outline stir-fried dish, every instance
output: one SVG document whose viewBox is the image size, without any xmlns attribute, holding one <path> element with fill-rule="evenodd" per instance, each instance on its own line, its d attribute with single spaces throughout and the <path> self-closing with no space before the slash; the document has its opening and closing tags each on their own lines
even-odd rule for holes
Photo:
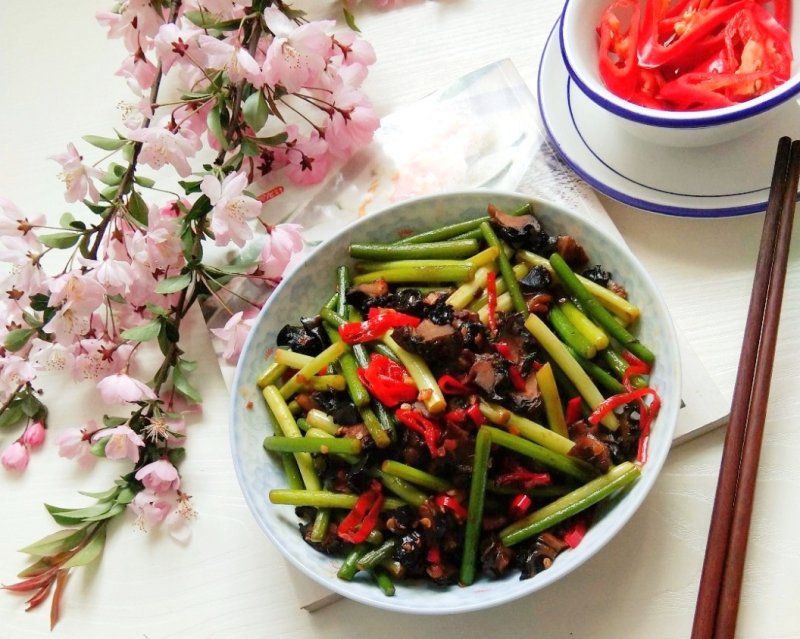
<svg viewBox="0 0 800 639">
<path fill-rule="evenodd" d="M 646 459 L 648 434 L 660 403 L 648 380 L 655 355 L 634 336 L 641 311 L 626 295 L 623 273 L 613 275 L 592 262 L 575 237 L 548 234 L 529 205 L 508 213 L 489 205 L 486 216 L 383 244 L 351 244 L 352 267 L 340 266 L 328 303 L 280 331 L 273 359 L 258 380 L 276 428 L 263 442 L 268 454 L 278 455 L 286 472 L 286 487 L 270 491 L 270 501 L 296 507 L 301 536 L 318 551 L 343 558 L 339 576 L 348 580 L 367 574 L 390 596 L 398 579 L 427 579 L 439 584 L 469 585 L 481 576 L 497 579 L 515 570 L 525 579 L 549 567 L 560 553 L 579 544 L 602 501 L 635 482 Z"/>
</svg>

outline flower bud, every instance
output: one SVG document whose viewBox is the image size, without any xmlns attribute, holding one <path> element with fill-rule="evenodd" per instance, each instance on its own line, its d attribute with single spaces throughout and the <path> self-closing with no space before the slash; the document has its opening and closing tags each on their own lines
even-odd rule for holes
<svg viewBox="0 0 800 639">
<path fill-rule="evenodd" d="M 30 454 L 26 446 L 19 441 L 10 445 L 0 456 L 0 463 L 8 470 L 23 471 L 27 466 L 30 458 Z"/>
<path fill-rule="evenodd" d="M 44 424 L 40 421 L 36 421 L 27 426 L 22 436 L 22 443 L 31 448 L 36 448 L 42 445 L 45 439 L 46 431 Z"/>
</svg>

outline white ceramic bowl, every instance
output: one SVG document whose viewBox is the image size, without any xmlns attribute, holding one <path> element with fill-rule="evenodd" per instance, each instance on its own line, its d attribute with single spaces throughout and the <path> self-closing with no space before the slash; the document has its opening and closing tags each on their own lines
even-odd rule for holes
<svg viewBox="0 0 800 639">
<path fill-rule="evenodd" d="M 622 244 L 561 207 L 516 194 L 481 191 L 472 191 L 425 197 L 398 204 L 348 226 L 313 252 L 304 264 L 279 285 L 262 311 L 248 339 L 236 371 L 230 417 L 230 438 L 236 471 L 245 499 L 261 528 L 291 563 L 320 584 L 353 600 L 381 608 L 417 614 L 447 614 L 487 608 L 525 596 L 560 579 L 601 549 L 633 515 L 654 483 L 669 451 L 680 403 L 680 374 L 679 353 L 674 330 L 665 303 L 641 265 Z M 605 265 L 626 286 L 631 298 L 644 310 L 638 334 L 657 353 L 651 381 L 662 397 L 663 406 L 654 424 L 650 441 L 649 458 L 637 483 L 606 506 L 577 548 L 560 554 L 551 568 L 524 582 L 517 573 L 495 582 L 482 578 L 471 587 L 438 587 L 424 583 L 398 584 L 396 596 L 386 597 L 369 579 L 341 580 L 335 576 L 341 561 L 316 552 L 301 539 L 293 507 L 270 504 L 267 496 L 270 489 L 287 486 L 281 466 L 262 450 L 262 439 L 273 432 L 273 425 L 255 380 L 262 371 L 281 327 L 316 312 L 334 291 L 336 266 L 348 262 L 347 247 L 352 241 L 388 241 L 399 236 L 401 230 L 423 231 L 439 225 L 484 215 L 489 201 L 509 211 L 533 200 L 536 214 L 551 232 L 572 234 L 585 246 L 593 262 Z"/>
<path fill-rule="evenodd" d="M 777 116 L 789 100 L 795 99 L 800 89 L 800 79 L 798 57 L 800 53 L 800 11 L 792 11 L 791 39 L 795 59 L 789 80 L 773 90 L 752 100 L 731 107 L 691 112 L 670 112 L 641 107 L 620 98 L 607 89 L 600 78 L 598 67 L 598 42 L 596 29 L 603 11 L 612 0 L 566 0 L 560 22 L 560 44 L 563 58 L 570 77 L 591 100 L 618 119 L 621 125 L 640 138 L 660 145 L 695 147 L 725 142 L 756 128 L 768 118 Z"/>
</svg>

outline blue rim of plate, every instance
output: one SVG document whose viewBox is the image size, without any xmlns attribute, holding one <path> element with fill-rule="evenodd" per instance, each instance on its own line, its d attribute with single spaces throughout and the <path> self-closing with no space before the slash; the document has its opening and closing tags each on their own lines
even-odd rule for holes
<svg viewBox="0 0 800 639">
<path fill-rule="evenodd" d="M 713 208 L 699 208 L 659 203 L 638 197 L 612 187 L 593 176 L 591 172 L 580 165 L 561 145 L 545 115 L 542 86 L 543 61 L 553 43 L 554 36 L 559 32 L 560 18 L 558 18 L 549 33 L 542 52 L 537 77 L 537 100 L 542 121 L 548 138 L 555 151 L 572 170 L 591 186 L 602 193 L 624 204 L 650 212 L 682 217 L 703 218 L 731 217 L 763 212 L 766 206 L 769 185 L 759 189 L 737 193 L 711 194 L 687 194 L 655 188 L 637 181 L 625 175 L 603 160 L 597 152 L 587 144 L 577 125 L 572 108 L 571 91 L 580 89 L 567 73 L 565 88 L 569 113 L 569 117 L 586 150 L 600 163 L 609 170 L 628 182 L 651 191 L 674 196 L 712 199 L 724 197 L 732 197 L 764 192 L 763 200 L 742 205 Z M 564 64 L 563 58 L 559 50 L 558 59 Z"/>
</svg>

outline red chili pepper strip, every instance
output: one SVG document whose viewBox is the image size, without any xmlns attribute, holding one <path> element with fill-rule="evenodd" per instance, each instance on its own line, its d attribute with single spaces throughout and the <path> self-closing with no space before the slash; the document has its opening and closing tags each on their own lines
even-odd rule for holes
<svg viewBox="0 0 800 639">
<path fill-rule="evenodd" d="M 597 406 L 588 418 L 588 421 L 593 425 L 597 425 L 605 416 L 619 407 L 644 397 L 651 394 L 654 398 L 658 396 L 655 390 L 649 386 L 643 388 L 617 394 L 610 397 Z"/>
<path fill-rule="evenodd" d="M 568 400 L 565 412 L 565 421 L 567 425 L 570 425 L 581 419 L 582 415 L 582 399 L 579 395 Z"/>
<path fill-rule="evenodd" d="M 661 66 L 691 51 L 694 46 L 706 36 L 714 32 L 731 17 L 748 4 L 748 0 L 743 0 L 727 5 L 711 8 L 684 12 L 685 20 L 676 23 L 672 36 L 664 42 L 660 36 L 659 23 L 664 17 L 664 8 L 670 4 L 659 0 L 647 0 L 638 39 L 638 62 L 641 67 L 652 68 Z"/>
<path fill-rule="evenodd" d="M 516 391 L 524 392 L 526 388 L 526 384 L 525 380 L 522 376 L 519 369 L 516 365 L 509 366 L 509 376 L 510 380 Z"/>
<path fill-rule="evenodd" d="M 350 345 L 377 340 L 390 329 L 401 326 L 417 326 L 421 322 L 420 318 L 388 309 L 370 309 L 368 319 L 361 322 L 351 322 L 340 325 L 338 331 L 343 341 Z"/>
<path fill-rule="evenodd" d="M 522 467 L 518 467 L 517 469 L 501 474 L 496 478 L 495 483 L 500 486 L 511 484 L 520 484 L 527 490 L 540 486 L 546 486 L 551 484 L 551 476 L 547 473 L 542 473 L 530 471 Z"/>
<path fill-rule="evenodd" d="M 499 341 L 494 343 L 495 350 L 507 360 L 513 362 L 514 358 L 511 352 L 510 348 L 507 343 L 502 341 Z"/>
<path fill-rule="evenodd" d="M 412 409 L 401 409 L 395 411 L 396 418 L 409 429 L 421 434 L 433 458 L 441 455 L 438 444 L 441 433 L 440 428 L 430 420 L 417 411 Z"/>
<path fill-rule="evenodd" d="M 402 403 L 415 401 L 418 395 L 418 390 L 407 370 L 400 364 L 384 355 L 373 353 L 370 357 L 369 367 L 357 369 L 357 373 L 361 381 L 367 388 L 370 393 L 385 405 L 391 407 Z"/>
<path fill-rule="evenodd" d="M 443 494 L 435 496 L 434 500 L 435 504 L 443 510 L 450 510 L 457 519 L 461 521 L 465 520 L 467 516 L 467 511 L 461 503 L 454 496 Z"/>
<path fill-rule="evenodd" d="M 476 426 L 480 426 L 486 422 L 486 419 L 481 411 L 478 403 L 472 403 L 466 410 L 467 415 Z"/>
<path fill-rule="evenodd" d="M 467 386 L 451 375 L 445 374 L 438 378 L 437 383 L 442 392 L 447 395 L 470 395 L 472 392 Z"/>
<path fill-rule="evenodd" d="M 565 533 L 563 537 L 564 542 L 568 544 L 572 548 L 576 548 L 585 535 L 588 527 L 587 520 L 583 517 L 579 517 L 573 521 Z"/>
<path fill-rule="evenodd" d="M 430 547 L 427 553 L 426 558 L 427 562 L 431 564 L 436 565 L 441 563 L 441 551 L 438 545 L 435 545 Z"/>
<path fill-rule="evenodd" d="M 522 493 L 513 497 L 509 505 L 509 514 L 512 519 L 516 520 L 522 518 L 530 509 L 532 505 L 532 499 L 527 495 Z"/>
<path fill-rule="evenodd" d="M 644 464 L 647 460 L 649 435 L 652 420 L 656 417 L 660 409 L 660 397 L 656 394 L 651 401 L 650 405 L 645 407 L 644 402 L 640 400 L 640 434 L 637 451 L 637 462 Z"/>
<path fill-rule="evenodd" d="M 376 481 L 372 481 L 368 490 L 360 495 L 353 508 L 340 523 L 337 530 L 338 536 L 345 541 L 356 544 L 364 542 L 370 533 L 377 525 L 384 500 L 380 483 Z"/>
<path fill-rule="evenodd" d="M 637 88 L 639 69 L 636 61 L 639 25 L 639 0 L 617 0 L 609 5 L 602 14 L 598 31 L 600 39 L 599 50 L 599 70 L 602 80 L 611 92 L 626 100 L 632 97 Z"/>
<path fill-rule="evenodd" d="M 490 271 L 487 275 L 486 291 L 487 291 L 488 324 L 491 333 L 494 334 L 497 332 L 497 322 L 496 318 L 497 304 L 496 274 L 494 271 Z"/>
</svg>

